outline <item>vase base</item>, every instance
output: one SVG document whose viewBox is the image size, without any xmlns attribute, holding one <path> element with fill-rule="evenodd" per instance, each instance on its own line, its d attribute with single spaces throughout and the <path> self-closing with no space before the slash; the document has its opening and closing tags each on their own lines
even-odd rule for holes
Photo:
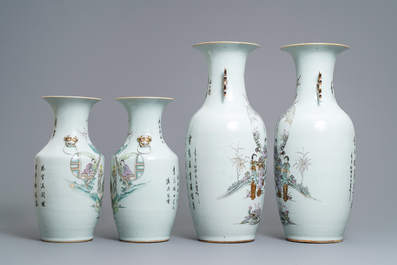
<svg viewBox="0 0 397 265">
<path fill-rule="evenodd" d="M 93 238 L 89 238 L 91 239 L 78 240 L 62 241 L 50 240 L 40 239 L 44 242 L 55 243 L 75 243 L 88 242 L 93 240 Z"/>
<path fill-rule="evenodd" d="M 209 243 L 220 243 L 226 244 L 241 243 L 245 243 L 252 242 L 256 239 L 243 240 L 229 241 L 218 241 L 208 240 L 198 239 L 199 241 Z"/>
<path fill-rule="evenodd" d="M 158 243 L 165 242 L 169 241 L 169 239 L 159 240 L 154 240 L 142 241 L 126 240 L 118 239 L 122 242 L 133 243 Z"/>
<path fill-rule="evenodd" d="M 343 241 L 343 239 L 333 240 L 302 240 L 286 238 L 287 241 L 295 242 L 300 243 L 304 243 L 321 244 L 334 243 L 338 243 Z"/>
</svg>

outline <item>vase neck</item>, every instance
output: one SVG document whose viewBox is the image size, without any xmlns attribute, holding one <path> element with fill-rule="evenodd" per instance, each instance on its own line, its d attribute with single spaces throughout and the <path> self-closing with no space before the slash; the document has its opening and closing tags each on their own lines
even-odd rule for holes
<svg viewBox="0 0 397 265">
<path fill-rule="evenodd" d="M 323 104 L 337 104 L 336 101 L 333 84 L 333 76 L 336 59 L 339 53 L 348 48 L 347 46 L 329 44 L 313 44 L 311 45 L 298 45 L 288 46 L 281 49 L 290 53 L 294 61 L 296 69 L 296 103 L 307 103 L 316 104 L 320 106 Z"/>
<path fill-rule="evenodd" d="M 248 54 L 253 50 L 260 47 L 258 46 L 260 45 L 243 43 L 209 43 L 193 46 L 202 52 L 206 58 L 208 66 L 208 79 L 207 94 L 205 104 L 210 105 L 217 105 L 222 103 L 241 104 L 239 103 L 246 104 L 246 95 L 244 75 L 245 66 Z"/>
<path fill-rule="evenodd" d="M 59 140 L 64 141 L 65 136 L 69 135 L 70 136 L 85 137 L 89 142 L 88 129 L 88 119 L 90 111 L 93 105 L 101 99 L 90 98 L 74 97 L 43 97 L 52 107 L 54 111 L 54 123 L 52 135 L 52 140 L 59 141 Z"/>
<path fill-rule="evenodd" d="M 173 100 L 172 98 L 153 98 L 143 97 L 141 98 L 122 98 L 116 99 L 126 108 L 128 115 L 129 120 L 128 131 L 128 135 L 137 138 L 142 135 L 149 135 L 152 139 L 152 141 L 159 141 L 163 142 L 162 134 L 161 121 L 161 117 L 164 109 L 167 104 Z M 126 140 L 129 141 L 129 136 Z"/>
</svg>

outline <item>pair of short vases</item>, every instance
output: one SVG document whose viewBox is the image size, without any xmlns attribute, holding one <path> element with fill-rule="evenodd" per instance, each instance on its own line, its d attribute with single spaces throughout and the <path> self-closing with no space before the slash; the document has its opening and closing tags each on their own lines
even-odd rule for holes
<svg viewBox="0 0 397 265">
<path fill-rule="evenodd" d="M 88 133 L 88 116 L 91 108 L 100 98 L 48 96 L 43 98 L 53 107 L 55 119 L 52 136 L 48 144 L 37 154 L 35 164 L 35 200 L 37 218 L 43 241 L 58 242 L 80 242 L 92 240 L 94 231 L 100 214 L 104 191 L 104 157 L 91 143 Z M 121 241 L 142 242 L 160 242 L 169 240 L 177 209 L 179 188 L 179 171 L 178 158 L 163 140 L 161 129 L 161 116 L 164 108 L 173 98 L 130 97 L 117 99 L 127 110 L 129 117 L 129 125 L 127 138 L 124 144 L 112 157 L 110 173 L 110 181 L 111 199 L 114 217 Z"/>
<path fill-rule="evenodd" d="M 187 129 L 185 162 L 187 189 L 191 214 L 200 241 L 219 243 L 253 242 L 261 216 L 265 194 L 267 150 L 267 139 L 265 125 L 258 113 L 250 106 L 245 90 L 244 77 L 245 62 L 249 53 L 260 46 L 256 44 L 239 42 L 212 42 L 198 44 L 193 47 L 204 53 L 208 61 L 209 75 L 205 103 L 192 118 Z M 353 199 L 355 174 L 355 136 L 353 124 L 336 102 L 333 84 L 333 70 L 337 55 L 348 47 L 340 44 L 309 43 L 285 46 L 281 49 L 290 53 L 295 61 L 297 76 L 295 101 L 280 118 L 276 127 L 274 150 L 274 166 L 275 190 L 280 218 L 288 240 L 298 242 L 329 243 L 342 241 Z M 36 156 L 35 189 L 36 211 L 42 239 L 53 242 L 74 242 L 91 240 L 101 208 L 104 183 L 104 158 L 90 142 L 87 131 L 87 121 L 90 108 L 100 99 L 77 97 L 44 97 L 53 107 L 55 114 L 54 130 L 48 145 Z M 178 158 L 165 144 L 161 131 L 161 113 L 171 98 L 136 97 L 116 99 L 126 107 L 129 117 L 129 129 L 126 142 L 112 158 L 110 174 L 112 208 L 120 240 L 134 242 L 159 242 L 168 240 L 175 217 L 178 202 L 179 184 Z"/>
</svg>

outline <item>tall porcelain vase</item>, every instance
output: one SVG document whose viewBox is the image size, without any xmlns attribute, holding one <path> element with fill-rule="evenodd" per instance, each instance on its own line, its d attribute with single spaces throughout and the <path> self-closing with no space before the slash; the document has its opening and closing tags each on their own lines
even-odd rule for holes
<svg viewBox="0 0 397 265">
<path fill-rule="evenodd" d="M 53 130 L 50 141 L 35 157 L 35 172 L 34 195 L 37 221 L 40 229 L 42 240 L 52 242 L 79 242 L 92 240 L 94 231 L 98 220 L 101 208 L 103 195 L 104 165 L 104 158 L 91 143 L 88 133 L 88 118 L 91 107 L 101 99 L 95 98 L 56 96 L 42 97 L 53 107 L 55 119 Z"/>
<path fill-rule="evenodd" d="M 342 241 L 353 201 L 356 157 L 355 150 L 355 134 L 352 122 L 348 116 L 337 104 L 334 91 L 333 78 L 334 65 L 338 54 L 350 47 L 337 44 L 322 44 L 310 43 L 285 46 L 280 49 L 291 54 L 294 60 L 296 68 L 296 94 L 294 103 L 289 108 L 280 118 L 276 128 L 274 158 L 275 185 L 280 218 L 288 241 L 319 243 L 329 243 Z"/>
<path fill-rule="evenodd" d="M 244 71 L 247 56 L 253 50 L 260 46 L 256 44 L 236 42 L 212 42 L 199 44 L 192 46 L 202 52 L 206 57 L 209 69 L 208 87 L 204 104 L 192 117 L 186 135 L 186 173 L 188 194 L 191 213 L 198 236 L 200 241 L 219 243 L 246 242 L 253 241 L 260 220 L 263 205 L 266 174 L 266 132 L 265 125 L 261 118 L 249 104 L 245 90 Z"/>
<path fill-rule="evenodd" d="M 150 97 L 129 97 L 116 99 L 127 109 L 129 120 L 129 126 L 127 138 L 124 144 L 113 157 L 111 163 L 111 195 L 114 218 L 118 231 L 120 240 L 128 242 L 160 242 L 169 240 L 177 209 L 179 190 L 179 173 L 178 158 L 163 140 L 161 125 L 161 118 L 164 107 L 173 100 L 172 98 Z"/>
</svg>

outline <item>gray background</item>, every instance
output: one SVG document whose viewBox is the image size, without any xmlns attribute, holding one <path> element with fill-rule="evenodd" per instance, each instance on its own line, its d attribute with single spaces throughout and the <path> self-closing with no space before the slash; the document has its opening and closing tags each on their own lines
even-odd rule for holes
<svg viewBox="0 0 397 265">
<path fill-rule="evenodd" d="M 27 262 L 34 264 L 84 264 L 126 262 L 173 264 L 228 263 L 328 264 L 341 263 L 384 264 L 394 256 L 397 218 L 395 202 L 396 177 L 393 168 L 395 161 L 396 139 L 396 49 L 397 1 L 261 1 L 202 1 L 0 1 L 0 168 L 0 264 L 21 264 Z M 355 125 L 357 140 L 357 162 L 355 200 L 344 242 L 337 244 L 315 245 L 286 242 L 277 212 L 272 168 L 273 162 L 270 158 L 263 217 L 258 229 L 256 241 L 252 243 L 227 245 L 198 242 L 188 207 L 184 176 L 184 137 L 189 119 L 203 103 L 206 91 L 207 66 L 203 55 L 190 47 L 198 42 L 227 40 L 259 43 L 263 47 L 251 53 L 246 65 L 246 88 L 251 104 L 264 119 L 268 130 L 268 148 L 272 157 L 274 129 L 277 120 L 293 101 L 295 85 L 295 68 L 290 55 L 278 49 L 283 45 L 306 42 L 331 42 L 349 45 L 351 49 L 341 54 L 336 63 L 334 84 L 338 103 L 352 119 Z M 50 139 L 53 122 L 52 108 L 40 97 L 45 95 L 67 95 L 101 97 L 103 101 L 95 105 L 90 115 L 89 128 L 92 143 L 104 154 L 108 173 L 110 156 L 124 143 L 127 132 L 127 114 L 123 106 L 113 99 L 124 96 L 159 96 L 174 97 L 175 101 L 167 106 L 163 115 L 163 134 L 167 143 L 179 157 L 182 176 L 179 207 L 171 238 L 168 243 L 146 244 L 119 243 L 110 205 L 109 174 L 106 175 L 106 192 L 101 216 L 92 242 L 76 244 L 54 244 L 41 242 L 34 211 L 33 194 L 33 174 L 34 156 Z"/>
</svg>

